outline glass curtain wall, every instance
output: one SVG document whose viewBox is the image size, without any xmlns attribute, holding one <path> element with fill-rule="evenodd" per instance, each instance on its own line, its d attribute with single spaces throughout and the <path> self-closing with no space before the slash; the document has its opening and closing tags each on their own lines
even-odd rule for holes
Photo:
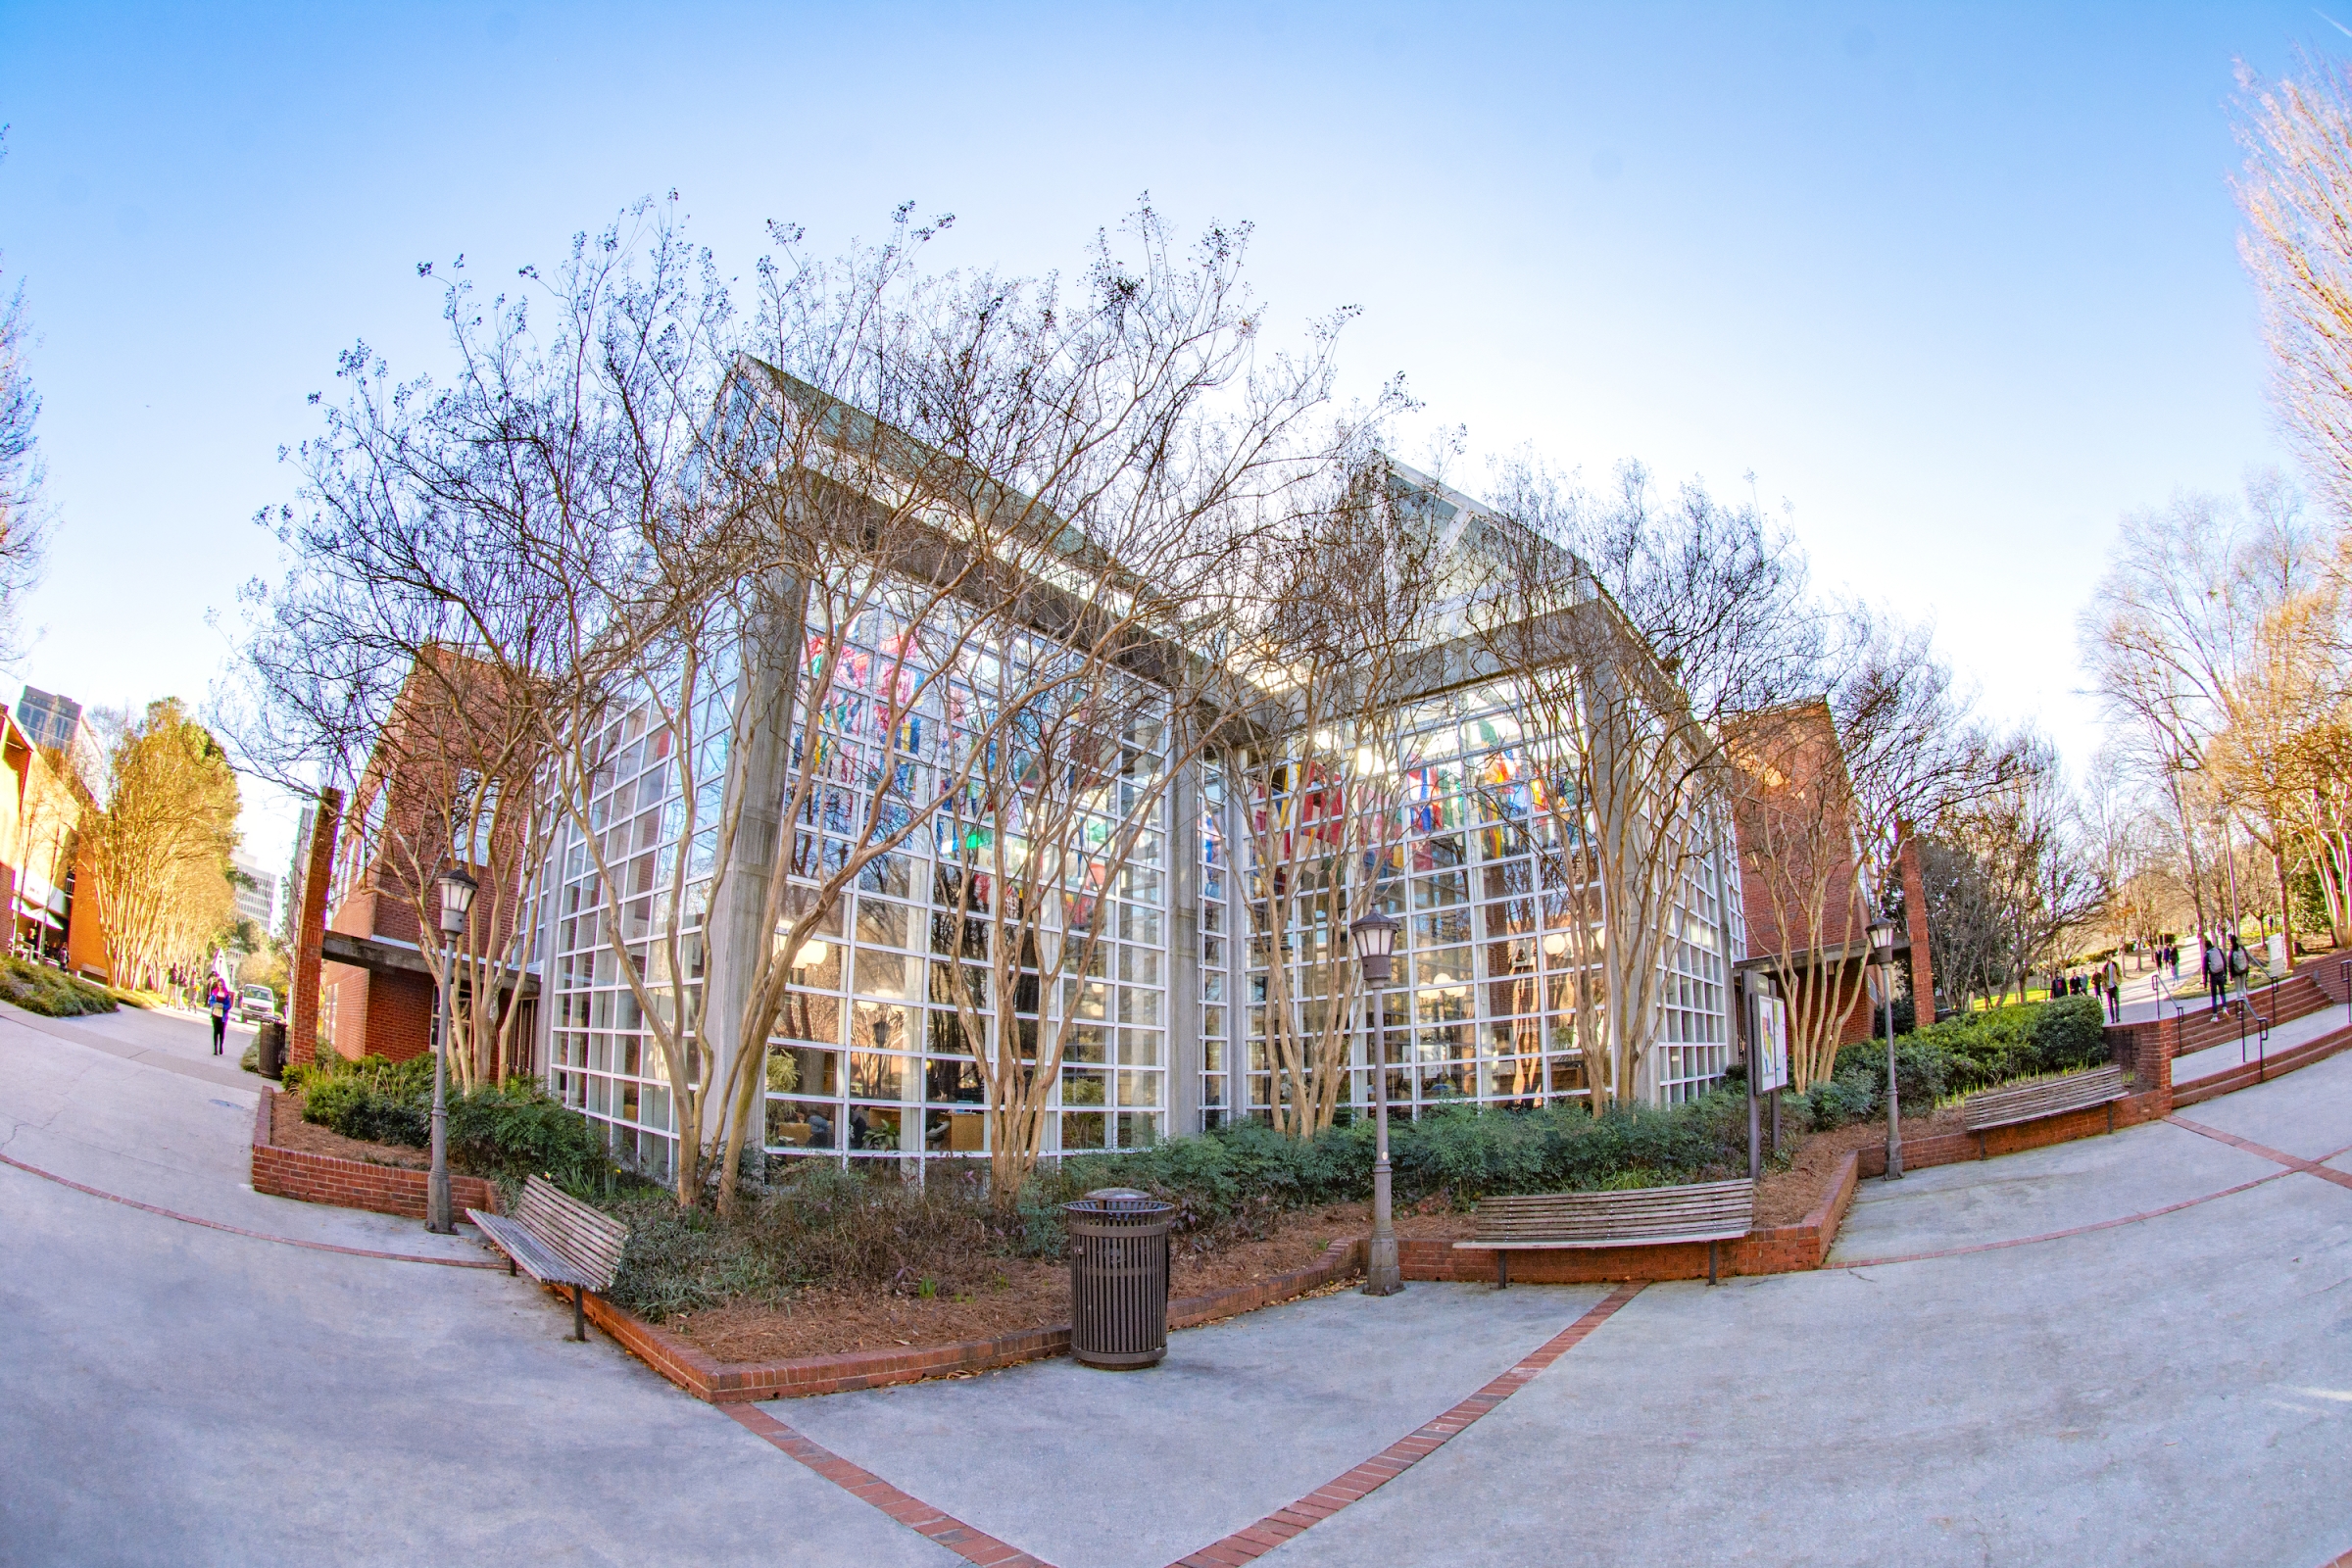
<svg viewBox="0 0 2352 1568">
<path fill-rule="evenodd" d="M 609 940 L 611 911 L 588 846 L 572 823 L 562 823 L 541 875 L 532 953 L 545 986 L 548 1026 L 548 1080 L 551 1091 L 606 1131 L 616 1156 L 661 1179 L 671 1171 L 673 1127 L 668 1081 L 637 997 L 624 980 Z M 619 930 L 655 998 L 670 992 L 664 936 L 679 855 L 687 856 L 679 947 L 691 1007 L 698 1007 L 706 955 L 703 931 L 710 875 L 716 850 L 719 782 L 725 761 L 725 719 L 732 689 L 722 684 L 701 699 L 693 725 L 699 757 L 680 759 L 678 733 L 659 721 L 654 705 L 640 706 L 610 724 L 596 745 L 606 760 L 593 778 L 587 815 L 609 864 L 625 879 Z M 691 844 L 683 843 L 688 781 L 700 781 L 699 831 Z"/>
<path fill-rule="evenodd" d="M 1400 739 L 1401 821 L 1382 872 L 1385 912 L 1401 921 L 1394 985 L 1385 995 L 1391 1107 L 1412 1113 L 1446 1102 L 1530 1106 L 1592 1096 L 1578 1019 L 1578 995 L 1596 996 L 1601 893 L 1589 879 L 1578 884 L 1584 814 L 1572 804 L 1547 800 L 1505 691 L 1476 690 L 1422 707 L 1409 716 Z M 1718 858 L 1710 853 L 1687 863 L 1667 946 L 1655 1073 L 1658 1098 L 1670 1102 L 1691 1098 L 1722 1077 L 1728 1062 L 1724 890 Z M 1274 1086 L 1267 1071 L 1265 951 L 1259 946 L 1249 956 L 1247 1072 L 1220 1074 L 1211 1068 L 1204 992 L 1203 1104 L 1223 1091 L 1229 1114 L 1265 1114 Z M 1298 1006 L 1317 1007 L 1316 980 L 1334 934 L 1300 929 L 1288 944 Z M 1372 1104 L 1368 1026 L 1356 1036 L 1348 1100 L 1360 1108 Z M 1203 897 L 1203 986 L 1214 983 L 1205 961 L 1211 904 Z M 1250 844 L 1244 841 L 1245 875 L 1257 873 Z"/>
<path fill-rule="evenodd" d="M 959 989 L 982 1012 L 989 1051 L 997 1050 L 987 942 L 997 890 L 977 871 L 966 902 L 966 867 L 989 864 L 989 837 L 1004 825 L 959 807 L 944 809 L 901 851 L 870 861 L 798 959 L 784 1018 L 771 1041 L 766 1148 L 774 1156 L 891 1161 L 988 1152 L 983 1085 L 956 1004 Z M 1041 918 L 1069 945 L 1069 972 L 1048 988 L 1030 971 L 1014 1004 L 1023 1031 L 1071 1024 L 1045 1151 L 1134 1147 L 1166 1135 L 1166 898 L 1164 823 L 1154 819 L 1120 868 L 1099 858 L 1138 787 L 1132 761 L 1076 828 L 1087 868 Z M 909 801 L 936 799 L 938 768 L 970 780 L 957 764 L 973 757 L 990 693 L 1003 683 L 953 678 L 890 738 L 877 732 L 886 706 L 876 682 L 898 676 L 912 690 L 922 675 L 907 664 L 910 634 L 903 623 L 877 612 L 851 632 L 828 709 L 794 738 L 831 753 L 821 763 L 830 782 L 800 826 L 803 864 L 845 863 L 862 778 L 889 759 Z M 1077 972 L 1077 946 L 1099 923 L 1101 939 L 1084 973 Z M 804 682 L 821 671 L 822 646 L 812 640 L 804 657 Z M 1043 644 L 989 656 L 1031 660 L 1054 657 Z"/>
</svg>

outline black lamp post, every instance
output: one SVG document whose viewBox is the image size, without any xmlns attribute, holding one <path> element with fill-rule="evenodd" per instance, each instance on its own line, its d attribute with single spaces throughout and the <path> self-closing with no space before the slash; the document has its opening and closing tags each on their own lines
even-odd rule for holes
<svg viewBox="0 0 2352 1568">
<path fill-rule="evenodd" d="M 461 866 L 453 866 L 438 877 L 440 897 L 439 924 L 444 950 L 438 1003 L 438 1020 L 430 1128 L 430 1170 L 428 1180 L 428 1230 L 443 1235 L 454 1234 L 446 1144 L 446 1093 L 447 1059 L 451 1031 L 451 996 L 459 938 L 466 932 L 470 907 L 478 883 Z"/>
<path fill-rule="evenodd" d="M 1888 915 L 1882 913 L 1868 925 L 1871 961 L 1879 966 L 1886 1033 L 1887 1072 L 1886 1105 L 1887 1109 L 1886 1179 L 1901 1179 L 1902 1175 L 1894 1031 L 1892 1019 L 1893 960 L 1893 939 L 1897 926 Z"/>
<path fill-rule="evenodd" d="M 1373 1011 L 1374 1087 L 1376 1096 L 1376 1159 L 1374 1168 L 1373 1228 L 1363 1293 L 1383 1297 L 1402 1290 L 1392 1212 L 1392 1172 L 1389 1144 L 1387 1065 L 1385 1047 L 1385 989 L 1390 981 L 1398 922 L 1376 910 L 1351 923 L 1349 933 L 1365 983 L 1365 994 Z"/>
</svg>

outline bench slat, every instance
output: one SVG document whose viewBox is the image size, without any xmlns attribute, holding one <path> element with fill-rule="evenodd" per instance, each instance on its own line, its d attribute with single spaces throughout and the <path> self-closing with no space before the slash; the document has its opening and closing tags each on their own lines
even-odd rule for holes
<svg viewBox="0 0 2352 1568">
<path fill-rule="evenodd" d="M 514 1217 L 548 1250 L 558 1254 L 581 1276 L 579 1282 L 601 1293 L 609 1289 L 619 1267 L 628 1232 L 623 1224 L 572 1199 L 535 1175 L 528 1179 Z"/>
<path fill-rule="evenodd" d="M 1480 1201 L 1474 1238 L 1455 1247 L 1500 1250 L 1572 1249 L 1733 1240 L 1749 1234 L 1753 1224 L 1753 1184 L 1743 1179 L 1661 1189 L 1497 1197 Z"/>
<path fill-rule="evenodd" d="M 543 1246 L 531 1232 L 512 1220 L 468 1209 L 468 1218 L 523 1271 L 542 1283 L 589 1286 L 594 1282 L 582 1277 L 561 1257 Z"/>
<path fill-rule="evenodd" d="M 1968 1097 L 1963 1103 L 1964 1124 L 1971 1132 L 2013 1124 L 2090 1107 L 2126 1098 L 2123 1068 L 2113 1066 L 2012 1089 L 1986 1091 Z"/>
</svg>

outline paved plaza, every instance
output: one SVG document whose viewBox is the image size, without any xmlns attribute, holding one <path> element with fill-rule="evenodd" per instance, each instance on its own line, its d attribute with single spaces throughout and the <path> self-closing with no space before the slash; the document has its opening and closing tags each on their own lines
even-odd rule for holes
<svg viewBox="0 0 2352 1568">
<path fill-rule="evenodd" d="M 759 1408 L 952 1519 L 1062 1568 L 1158 1568 L 1278 1512 L 1446 1412 L 1581 1320 L 1591 1333 L 1383 1485 L 1267 1553 L 1267 1563 L 2325 1564 L 2352 1544 L 2352 1191 L 2268 1153 L 2352 1171 L 2352 1055 L 2105 1138 L 1864 1185 L 1829 1268 L 1816 1274 L 1646 1287 L 1599 1321 L 1604 1289 L 1415 1285 L 1387 1302 L 1335 1294 L 1176 1336 L 1162 1369 L 1120 1376 L 1055 1360 L 964 1379 Z M 210 1058 L 199 1022 L 146 1014 L 50 1021 L 0 1008 L 0 1307 L 12 1331 L 0 1377 L 0 1563 L 564 1561 L 949 1564 L 964 1561 L 597 1339 L 571 1346 L 562 1305 L 493 1268 L 473 1241 L 433 1239 L 415 1224 L 256 1196 L 243 1185 L 254 1081 Z"/>
</svg>

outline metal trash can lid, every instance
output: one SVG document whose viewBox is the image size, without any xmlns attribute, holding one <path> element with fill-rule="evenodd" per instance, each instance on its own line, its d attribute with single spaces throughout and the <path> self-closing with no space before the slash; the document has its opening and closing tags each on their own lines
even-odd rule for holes
<svg viewBox="0 0 2352 1568">
<path fill-rule="evenodd" d="M 1174 1212 L 1175 1205 L 1165 1202 L 1138 1190 L 1123 1188 L 1109 1188 L 1091 1191 L 1079 1200 L 1062 1205 L 1067 1213 L 1087 1215 L 1112 1215 L 1151 1217 Z"/>
</svg>

